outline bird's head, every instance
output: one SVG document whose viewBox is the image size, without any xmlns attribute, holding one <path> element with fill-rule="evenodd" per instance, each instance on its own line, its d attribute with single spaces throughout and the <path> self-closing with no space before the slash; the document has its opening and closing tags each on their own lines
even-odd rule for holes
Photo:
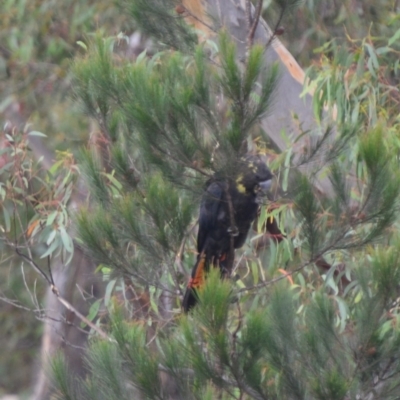
<svg viewBox="0 0 400 400">
<path fill-rule="evenodd" d="M 261 155 L 251 155 L 242 158 L 237 177 L 236 181 L 239 191 L 244 192 L 251 192 L 256 193 L 260 191 L 264 192 L 268 191 L 271 186 L 273 176 L 271 172 L 267 166 L 265 157 Z"/>
</svg>

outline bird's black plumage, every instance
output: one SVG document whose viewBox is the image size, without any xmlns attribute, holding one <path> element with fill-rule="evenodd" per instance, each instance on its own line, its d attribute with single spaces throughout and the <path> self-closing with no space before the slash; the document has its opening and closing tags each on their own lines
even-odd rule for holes
<svg viewBox="0 0 400 400">
<path fill-rule="evenodd" d="M 258 192 L 267 190 L 272 179 L 272 175 L 262 156 L 248 156 L 240 161 L 236 172 L 230 177 L 216 177 L 208 181 L 205 190 L 200 207 L 197 243 L 198 256 L 197 261 L 192 271 L 192 275 L 183 300 L 183 308 L 186 312 L 197 303 L 196 289 L 202 287 L 205 277 L 210 265 L 221 268 L 221 276 L 229 276 L 232 267 L 234 250 L 243 246 L 252 223 L 256 217 L 259 206 L 257 200 Z"/>
</svg>

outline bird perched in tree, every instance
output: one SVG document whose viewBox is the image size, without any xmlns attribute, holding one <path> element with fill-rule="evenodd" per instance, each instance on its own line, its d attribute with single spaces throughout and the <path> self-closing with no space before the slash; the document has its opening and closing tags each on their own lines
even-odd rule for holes
<svg viewBox="0 0 400 400">
<path fill-rule="evenodd" d="M 196 263 L 193 268 L 191 277 L 182 304 L 184 311 L 188 312 L 197 302 L 196 290 L 200 288 L 204 282 L 206 274 L 211 266 L 220 268 L 222 277 L 230 276 L 234 259 L 234 250 L 243 246 L 252 223 L 256 217 L 259 206 L 258 199 L 260 191 L 265 193 L 271 185 L 272 175 L 266 164 L 264 157 L 257 155 L 252 155 L 241 159 L 236 172 L 230 177 L 220 177 L 216 176 L 208 181 L 205 190 L 200 206 L 199 225 L 197 240 L 197 246 L 198 254 Z"/>
</svg>

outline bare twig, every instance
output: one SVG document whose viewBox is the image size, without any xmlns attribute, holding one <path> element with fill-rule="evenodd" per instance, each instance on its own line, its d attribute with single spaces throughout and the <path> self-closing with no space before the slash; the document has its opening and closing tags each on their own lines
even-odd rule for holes
<svg viewBox="0 0 400 400">
<path fill-rule="evenodd" d="M 115 341 L 109 335 L 93 323 L 77 310 L 74 306 L 61 296 L 58 288 L 52 281 L 52 276 L 51 278 L 47 276 L 35 262 L 31 257 L 24 254 L 16 247 L 15 250 L 18 255 L 26 260 L 35 270 L 35 271 L 39 272 L 50 286 L 51 290 L 55 295 L 60 303 L 69 311 L 77 316 L 80 320 L 86 324 L 92 329 L 98 333 L 103 339 L 110 341 Z M 27 251 L 30 252 L 29 246 Z"/>
<path fill-rule="evenodd" d="M 53 284 L 55 284 L 54 281 L 51 269 L 50 260 L 50 256 L 47 257 L 48 263 L 48 267 L 49 277 L 51 284 L 55 285 Z"/>
<path fill-rule="evenodd" d="M 175 263 L 182 274 L 186 274 L 186 272 L 182 264 L 181 258 L 184 253 L 185 245 L 186 247 L 186 242 L 189 237 L 198 223 L 198 219 L 190 225 L 185 234 L 183 238 L 178 251 L 176 254 L 175 259 Z"/>
<path fill-rule="evenodd" d="M 236 349 L 236 345 L 237 335 L 242 325 L 242 317 L 240 305 L 239 301 L 237 302 L 238 314 L 238 324 L 235 330 L 232 334 L 233 342 L 233 347 L 235 351 Z"/>
<path fill-rule="evenodd" d="M 249 32 L 247 37 L 248 51 L 249 52 L 252 45 L 253 45 L 255 33 L 260 19 L 262 9 L 263 1 L 264 0 L 258 0 L 255 11 L 254 18 L 252 18 L 252 21 Z"/>
<path fill-rule="evenodd" d="M 195 371 L 191 369 L 187 368 L 182 368 L 178 370 L 172 371 L 170 369 L 160 364 L 157 366 L 159 370 L 171 375 L 172 376 L 178 372 L 183 375 L 190 377 L 195 377 Z M 249 386 L 241 382 L 240 386 L 244 392 L 252 398 L 256 400 L 265 400 L 265 397 L 255 390 Z M 225 376 L 221 376 L 219 377 L 227 387 L 237 387 L 237 382 L 232 380 Z"/>
<path fill-rule="evenodd" d="M 187 15 L 203 25 L 211 31 L 215 33 L 217 33 L 217 30 L 212 26 L 208 24 L 192 13 L 182 4 L 181 5 L 182 9 L 184 9 L 184 11 Z"/>
<path fill-rule="evenodd" d="M 235 222 L 233 206 L 232 199 L 230 195 L 229 188 L 229 183 L 228 185 L 224 185 L 223 189 L 226 195 L 228 205 L 230 222 L 229 232 L 230 238 L 230 246 L 226 264 L 229 274 L 231 274 L 233 268 L 234 256 L 234 243 L 235 237 L 239 234 L 238 229 Z"/>
<path fill-rule="evenodd" d="M 286 11 L 286 7 L 282 7 L 280 11 L 280 14 L 278 19 L 271 33 L 270 37 L 265 46 L 266 49 L 272 42 L 275 38 L 276 37 L 276 33 L 281 23 L 283 18 Z"/>
<path fill-rule="evenodd" d="M 319 253 L 315 255 L 310 259 L 291 271 L 289 271 L 284 275 L 271 279 L 267 281 L 264 281 L 256 285 L 250 287 L 239 289 L 237 293 L 246 292 L 259 289 L 268 286 L 288 277 L 302 270 L 306 267 L 313 263 L 320 267 L 324 264 L 322 262 L 324 254 L 334 249 L 336 244 L 346 236 L 349 230 L 344 230 L 336 239 L 333 243 L 328 246 L 320 251 Z"/>
<path fill-rule="evenodd" d="M 253 286 L 240 289 L 237 291 L 238 293 L 251 291 L 253 290 L 257 290 L 264 287 L 268 286 L 286 278 L 300 271 L 306 267 L 314 262 L 314 260 L 312 259 L 302 264 L 298 267 L 291 271 L 288 271 L 287 274 L 265 281 Z"/>
<path fill-rule="evenodd" d="M 52 284 L 52 283 L 49 278 L 39 266 L 34 262 L 33 263 L 33 264 L 30 263 L 32 259 L 31 260 L 30 255 L 28 256 L 21 252 L 17 246 L 15 246 L 15 251 L 17 255 L 29 262 L 36 272 L 37 272 L 45 279 L 48 284 Z M 28 252 L 30 252 L 29 246 L 28 248 Z"/>
<path fill-rule="evenodd" d="M 76 315 L 80 320 L 86 324 L 100 335 L 102 338 L 111 342 L 112 342 L 116 341 L 108 335 L 104 331 L 94 324 L 82 314 L 66 300 L 61 296 L 57 287 L 53 285 L 51 285 L 51 289 L 52 291 L 56 296 L 59 302 L 69 311 Z"/>
<path fill-rule="evenodd" d="M 32 308 L 24 306 L 17 300 L 14 300 L 4 296 L 0 296 L 0 301 L 22 310 L 35 314 L 35 318 L 38 320 L 43 321 L 47 320 L 59 323 L 60 322 L 73 327 L 83 333 L 88 334 L 89 332 L 83 329 L 79 326 L 64 318 L 57 319 L 46 314 L 47 309 L 42 309 L 35 306 L 37 308 Z"/>
<path fill-rule="evenodd" d="M 0 301 L 1 301 L 8 304 L 13 306 L 14 307 L 21 309 L 25 311 L 37 313 L 41 313 L 45 311 L 44 310 L 38 309 L 32 309 L 21 304 L 20 304 L 18 300 L 13 300 L 4 296 L 0 296 Z"/>
<path fill-rule="evenodd" d="M 23 279 L 24 286 L 28 293 L 31 298 L 31 301 L 33 305 L 37 308 L 39 308 L 39 305 L 36 297 L 31 291 L 26 281 L 24 268 L 22 262 L 21 267 L 21 271 Z"/>
<path fill-rule="evenodd" d="M 49 316 L 50 315 L 45 314 L 45 310 L 43 310 L 43 316 L 38 316 L 37 319 L 44 321 L 51 321 L 57 323 L 61 323 L 71 327 L 73 327 L 79 331 L 80 332 L 86 334 L 84 335 L 89 335 L 90 332 L 84 329 L 70 321 L 65 317 L 61 318 L 57 318 Z M 57 329 L 54 330 L 57 331 Z M 59 336 L 62 337 L 62 335 Z"/>
<path fill-rule="evenodd" d="M 248 26 L 248 30 L 250 31 L 252 24 L 251 8 L 251 0 L 246 0 L 246 18 Z"/>
</svg>

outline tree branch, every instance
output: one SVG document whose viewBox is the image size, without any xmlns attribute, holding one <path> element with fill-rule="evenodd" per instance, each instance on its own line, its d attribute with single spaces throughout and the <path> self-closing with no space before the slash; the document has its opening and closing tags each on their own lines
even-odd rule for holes
<svg viewBox="0 0 400 400">
<path fill-rule="evenodd" d="M 263 1 L 264 0 L 258 0 L 256 7 L 255 12 L 254 18 L 251 18 L 251 25 L 248 34 L 247 39 L 248 47 L 247 54 L 248 54 L 251 47 L 252 47 L 254 40 L 255 33 L 260 19 L 262 9 Z M 251 12 L 250 10 L 250 14 L 251 16 Z"/>
<path fill-rule="evenodd" d="M 26 260 L 46 281 L 49 285 L 51 290 L 56 297 L 59 302 L 69 311 L 76 315 L 80 320 L 86 324 L 92 329 L 98 333 L 102 338 L 109 341 L 114 342 L 114 339 L 112 338 L 105 332 L 93 323 L 82 314 L 70 303 L 66 299 L 62 297 L 57 286 L 51 282 L 51 280 L 41 269 L 35 262 L 32 258 L 24 254 L 17 248 L 15 248 L 16 253 L 22 258 Z"/>
</svg>

